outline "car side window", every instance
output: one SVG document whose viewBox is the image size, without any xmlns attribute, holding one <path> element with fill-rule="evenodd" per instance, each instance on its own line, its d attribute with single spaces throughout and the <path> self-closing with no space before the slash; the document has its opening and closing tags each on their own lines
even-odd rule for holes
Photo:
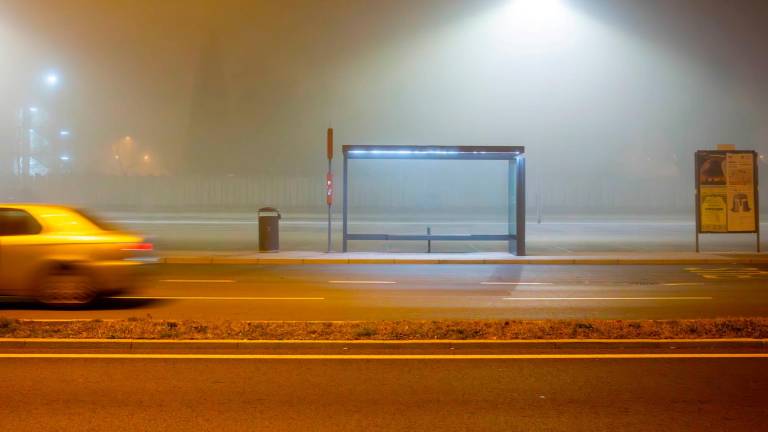
<svg viewBox="0 0 768 432">
<path fill-rule="evenodd" d="M 40 233 L 42 229 L 41 225 L 36 221 L 34 217 L 24 210 L 14 209 L 6 209 L 0 208 L 0 236 L 34 235 Z"/>
</svg>

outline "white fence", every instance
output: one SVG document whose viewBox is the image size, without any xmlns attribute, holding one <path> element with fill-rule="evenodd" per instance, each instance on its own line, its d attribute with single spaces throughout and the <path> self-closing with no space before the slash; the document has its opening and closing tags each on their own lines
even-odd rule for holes
<svg viewBox="0 0 768 432">
<path fill-rule="evenodd" d="M 137 177 L 68 175 L 28 178 L 22 183 L 18 177 L 0 177 L 0 201 L 60 202 L 100 209 L 125 209 L 145 211 L 210 211 L 251 210 L 264 206 L 274 206 L 288 210 L 322 213 L 325 209 L 324 177 Z M 562 184 L 538 184 L 530 178 L 528 182 L 527 207 L 532 216 L 541 209 L 544 214 L 586 214 L 590 215 L 609 214 L 690 214 L 693 208 L 692 185 L 666 181 L 620 182 L 613 178 L 598 182 L 572 180 Z M 462 213 L 481 212 L 503 213 L 507 207 L 504 182 L 479 188 L 475 185 L 458 186 L 454 184 L 438 186 L 416 182 L 404 185 L 401 178 L 379 179 L 373 177 L 357 179 L 351 190 L 354 212 L 375 213 L 448 210 Z M 336 187 L 337 209 L 341 207 L 341 185 L 339 181 Z"/>
</svg>

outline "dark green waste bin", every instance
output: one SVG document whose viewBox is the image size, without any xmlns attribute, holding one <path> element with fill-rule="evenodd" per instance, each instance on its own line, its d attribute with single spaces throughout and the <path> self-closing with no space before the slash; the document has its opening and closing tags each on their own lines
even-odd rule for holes
<svg viewBox="0 0 768 432">
<path fill-rule="evenodd" d="M 271 207 L 266 207 L 258 209 L 259 239 L 259 252 L 277 252 L 279 249 L 279 221 L 281 218 L 280 212 L 276 209 Z"/>
</svg>

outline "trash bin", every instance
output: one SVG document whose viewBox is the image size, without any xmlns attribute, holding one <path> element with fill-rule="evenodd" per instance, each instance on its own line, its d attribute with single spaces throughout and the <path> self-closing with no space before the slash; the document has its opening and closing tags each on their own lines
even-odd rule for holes
<svg viewBox="0 0 768 432">
<path fill-rule="evenodd" d="M 279 220 L 281 219 L 281 215 L 277 209 L 268 207 L 258 209 L 259 241 L 259 252 L 277 252 L 279 249 Z"/>
</svg>

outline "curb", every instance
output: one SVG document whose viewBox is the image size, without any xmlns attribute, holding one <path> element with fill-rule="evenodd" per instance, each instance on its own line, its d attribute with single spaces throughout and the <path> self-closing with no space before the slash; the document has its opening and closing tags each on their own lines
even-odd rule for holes
<svg viewBox="0 0 768 432">
<path fill-rule="evenodd" d="M 460 258 L 455 259 L 435 258 L 327 258 L 266 258 L 206 256 L 169 256 L 159 258 L 158 263 L 167 264 L 204 264 L 227 265 L 331 265 L 354 264 L 387 264 L 410 265 L 421 264 L 444 265 L 494 265 L 505 264 L 528 265 L 699 265 L 768 264 L 768 257 L 752 258 L 715 257 L 658 259 L 654 258 L 625 258 L 565 257 L 526 257 L 503 259 L 482 259 Z"/>
<path fill-rule="evenodd" d="M 511 340 L 507 341 L 487 340 L 430 340 L 396 341 L 356 340 L 311 341 L 297 340 L 280 341 L 268 340 L 159 340 L 124 339 L 113 340 L 103 339 L 0 339 L 0 349 L 89 349 L 137 351 L 146 350 L 290 350 L 302 349 L 312 351 L 323 350 L 450 350 L 458 351 L 473 350 L 588 350 L 651 349 L 676 350 L 687 349 L 751 349 L 768 350 L 768 339 L 677 339 L 665 340 L 643 339 L 632 340 L 578 339 L 544 340 Z"/>
</svg>

